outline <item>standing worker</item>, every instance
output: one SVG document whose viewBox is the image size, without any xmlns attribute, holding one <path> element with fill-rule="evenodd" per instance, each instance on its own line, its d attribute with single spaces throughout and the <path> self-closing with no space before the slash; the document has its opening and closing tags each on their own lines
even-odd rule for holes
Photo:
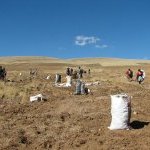
<svg viewBox="0 0 150 150">
<path fill-rule="evenodd" d="M 79 65 L 78 76 L 79 74 L 79 79 L 82 78 L 83 78 L 83 68 L 82 70 L 80 66 Z"/>
</svg>

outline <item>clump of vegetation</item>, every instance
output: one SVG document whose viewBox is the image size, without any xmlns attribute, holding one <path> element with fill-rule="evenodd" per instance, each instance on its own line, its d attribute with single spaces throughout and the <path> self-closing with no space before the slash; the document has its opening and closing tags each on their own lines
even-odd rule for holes
<svg viewBox="0 0 150 150">
<path fill-rule="evenodd" d="M 28 144 L 29 143 L 26 135 L 25 134 L 25 130 L 21 129 L 20 129 L 18 133 L 19 143 L 26 144 Z"/>
</svg>

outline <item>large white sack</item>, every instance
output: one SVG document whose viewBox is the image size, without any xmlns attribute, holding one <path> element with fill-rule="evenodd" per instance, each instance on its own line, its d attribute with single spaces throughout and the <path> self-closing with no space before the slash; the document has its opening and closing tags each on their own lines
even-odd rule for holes
<svg viewBox="0 0 150 150">
<path fill-rule="evenodd" d="M 129 129 L 129 123 L 131 112 L 131 97 L 125 94 L 120 94 L 116 95 L 111 95 L 111 114 L 112 118 L 111 122 L 110 127 L 107 127 L 111 130 L 122 129 Z"/>
</svg>

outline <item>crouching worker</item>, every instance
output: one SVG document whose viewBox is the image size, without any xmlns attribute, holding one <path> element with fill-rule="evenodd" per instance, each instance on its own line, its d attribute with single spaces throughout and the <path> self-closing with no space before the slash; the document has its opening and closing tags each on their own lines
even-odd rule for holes
<svg viewBox="0 0 150 150">
<path fill-rule="evenodd" d="M 129 68 L 126 73 L 126 76 L 129 81 L 133 81 L 133 71 Z"/>
<path fill-rule="evenodd" d="M 140 85 L 144 80 L 145 78 L 145 74 L 144 70 L 138 69 L 138 71 L 136 77 L 137 83 L 138 81 Z"/>
<path fill-rule="evenodd" d="M 75 95 L 82 95 L 86 94 L 86 96 L 89 92 L 89 89 L 85 87 L 85 83 L 80 81 L 78 78 L 76 85 L 76 90 L 74 94 Z"/>
</svg>

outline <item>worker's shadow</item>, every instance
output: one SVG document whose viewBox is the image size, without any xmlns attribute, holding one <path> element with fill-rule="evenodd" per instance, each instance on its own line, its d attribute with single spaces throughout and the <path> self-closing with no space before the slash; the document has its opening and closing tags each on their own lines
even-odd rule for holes
<svg viewBox="0 0 150 150">
<path fill-rule="evenodd" d="M 146 126 L 150 123 L 148 122 L 138 121 L 136 120 L 132 122 L 131 121 L 130 126 L 134 129 L 140 129 L 145 127 L 143 126 Z"/>
</svg>

